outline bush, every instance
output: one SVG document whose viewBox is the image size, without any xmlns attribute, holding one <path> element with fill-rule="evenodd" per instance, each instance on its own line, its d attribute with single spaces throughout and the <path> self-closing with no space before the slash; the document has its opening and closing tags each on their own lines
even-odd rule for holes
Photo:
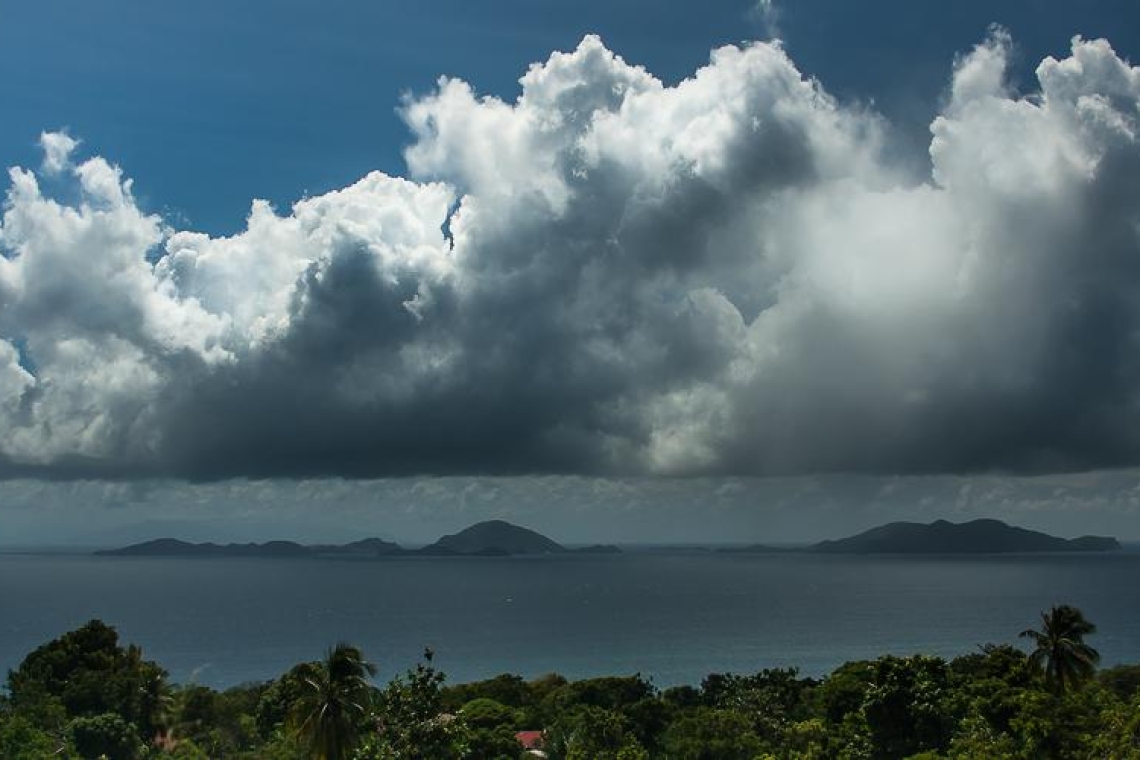
<svg viewBox="0 0 1140 760">
<path fill-rule="evenodd" d="M 115 713 L 105 713 L 97 716 L 75 718 L 70 727 L 73 744 L 81 757 L 95 759 L 105 756 L 109 760 L 134 760 L 143 754 L 144 746 L 134 726 Z"/>
<path fill-rule="evenodd" d="M 763 743 L 753 730 L 750 720 L 743 714 L 730 710 L 702 707 L 683 716 L 673 723 L 665 733 L 663 742 L 666 756 L 678 760 L 751 760 L 759 755 L 764 748 Z"/>
<path fill-rule="evenodd" d="M 60 743 L 47 733 L 38 728 L 29 720 L 19 715 L 4 716 L 0 714 L 0 756 L 6 760 L 38 760 L 56 755 Z"/>
</svg>

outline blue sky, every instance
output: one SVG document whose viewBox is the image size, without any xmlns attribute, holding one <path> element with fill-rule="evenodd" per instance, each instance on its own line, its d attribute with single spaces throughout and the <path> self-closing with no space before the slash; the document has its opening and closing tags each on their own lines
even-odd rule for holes
<svg viewBox="0 0 1140 760">
<path fill-rule="evenodd" d="M 66 128 L 90 149 L 121 164 L 135 180 L 140 203 L 187 226 L 219 235 L 241 228 L 253 197 L 266 198 L 284 208 L 300 197 L 342 187 L 372 169 L 403 175 L 402 149 L 411 139 L 396 111 L 404 94 L 428 92 L 441 74 L 463 78 L 481 92 L 513 99 L 526 64 L 546 59 L 552 50 L 571 50 L 586 33 L 598 33 L 610 49 L 672 83 L 707 62 L 710 48 L 768 36 L 769 28 L 753 0 L 707 0 L 701 3 L 618 0 L 450 0 L 412 3 L 280 0 L 176 2 L 46 0 L 7 5 L 0 27 L 0 103 L 0 164 L 35 165 L 39 159 L 36 141 L 41 130 Z M 907 151 L 924 152 L 928 125 L 948 82 L 954 56 L 982 40 L 990 23 L 1006 25 L 1016 42 L 1015 72 L 1023 79 L 1045 54 L 1063 55 L 1073 34 L 1108 37 L 1123 56 L 1140 59 L 1140 9 L 1128 0 L 1030 0 L 930 2 L 903 0 L 777 0 L 776 28 L 800 69 L 821 79 L 828 90 L 844 99 L 874 102 L 900 130 L 897 138 Z"/>
</svg>

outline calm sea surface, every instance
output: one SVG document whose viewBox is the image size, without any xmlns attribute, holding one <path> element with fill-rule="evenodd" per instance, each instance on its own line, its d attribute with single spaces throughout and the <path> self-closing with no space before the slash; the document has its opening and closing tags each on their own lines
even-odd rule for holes
<svg viewBox="0 0 1140 760">
<path fill-rule="evenodd" d="M 1140 662 L 1140 552 L 1114 554 L 954 557 L 673 554 L 637 553 L 530 558 L 421 558 L 363 561 L 243 559 L 107 558 L 80 555 L 0 554 L 0 673 L 16 666 L 28 651 L 89 619 L 101 617 L 170 671 L 173 680 L 221 686 L 274 677 L 293 664 L 318 657 L 340 639 L 359 645 L 387 677 L 414 665 L 424 646 L 431 646 L 451 682 L 474 680 L 506 671 L 530 676 L 556 671 L 572 677 L 640 672 L 661 686 L 697 682 L 709 672 L 753 672 L 764 667 L 797 665 L 805 674 L 819 675 L 850 659 L 919 652 L 954 656 L 985 642 L 1014 642 L 1018 631 L 1036 624 L 1039 610 L 1056 603 L 1077 604 L 1100 628 L 1092 640 L 1106 663 Z"/>
</svg>

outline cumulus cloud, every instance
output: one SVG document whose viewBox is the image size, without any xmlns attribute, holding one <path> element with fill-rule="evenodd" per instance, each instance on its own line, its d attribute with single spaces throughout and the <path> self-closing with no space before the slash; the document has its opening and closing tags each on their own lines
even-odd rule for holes
<svg viewBox="0 0 1140 760">
<path fill-rule="evenodd" d="M 255 200 L 244 232 L 224 239 L 178 229 L 139 208 L 122 170 L 99 156 L 76 162 L 73 138 L 45 134 L 43 175 L 13 168 L 0 233 L 0 454 L 4 474 L 183 477 L 531 473 L 745 474 L 1077 469 L 1139 462 L 1140 304 L 1140 76 L 1103 41 L 1074 40 L 1069 58 L 1041 62 L 1036 90 L 1019 96 L 1004 80 L 1011 41 L 999 30 L 955 63 L 946 106 L 931 126 L 931 175 L 919 183 L 892 161 L 881 116 L 839 102 L 799 71 L 777 42 L 720 48 L 693 77 L 670 87 L 592 38 L 529 69 L 514 102 L 479 95 L 465 81 L 448 79 L 401 109 L 414 139 L 407 151 L 408 179 L 372 173 L 346 189 L 298 202 L 287 214 Z"/>
<path fill-rule="evenodd" d="M 56 132 L 43 132 L 40 137 L 40 145 L 45 154 L 42 166 L 43 172 L 47 175 L 56 175 L 69 165 L 72 152 L 78 147 L 78 142 L 63 131 Z"/>
</svg>

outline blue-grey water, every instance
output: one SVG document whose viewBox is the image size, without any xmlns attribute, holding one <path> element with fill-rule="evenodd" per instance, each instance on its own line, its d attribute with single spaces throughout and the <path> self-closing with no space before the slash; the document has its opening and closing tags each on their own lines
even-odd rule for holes
<svg viewBox="0 0 1140 760">
<path fill-rule="evenodd" d="M 341 640 L 357 643 L 388 677 L 413 665 L 424 646 L 431 646 L 450 681 L 467 681 L 509 671 L 529 677 L 554 671 L 573 677 L 641 672 L 660 686 L 696 682 L 710 672 L 753 672 L 763 667 L 798 666 L 804 674 L 821 675 L 847 660 L 916 652 L 955 656 L 987 642 L 1015 642 L 1018 631 L 1037 624 L 1039 611 L 1055 603 L 1076 604 L 1100 627 L 1093 639 L 1106 664 L 1140 661 L 1140 553 L 950 557 L 763 555 L 632 552 L 613 556 L 586 555 L 531 558 L 414 558 L 367 561 L 246 559 L 111 558 L 69 554 L 0 554 L 0 672 L 16 666 L 32 648 L 92 618 L 102 618 L 170 671 L 172 680 L 222 686 L 275 677 L 296 662 L 318 658 L 329 645 Z"/>
</svg>

